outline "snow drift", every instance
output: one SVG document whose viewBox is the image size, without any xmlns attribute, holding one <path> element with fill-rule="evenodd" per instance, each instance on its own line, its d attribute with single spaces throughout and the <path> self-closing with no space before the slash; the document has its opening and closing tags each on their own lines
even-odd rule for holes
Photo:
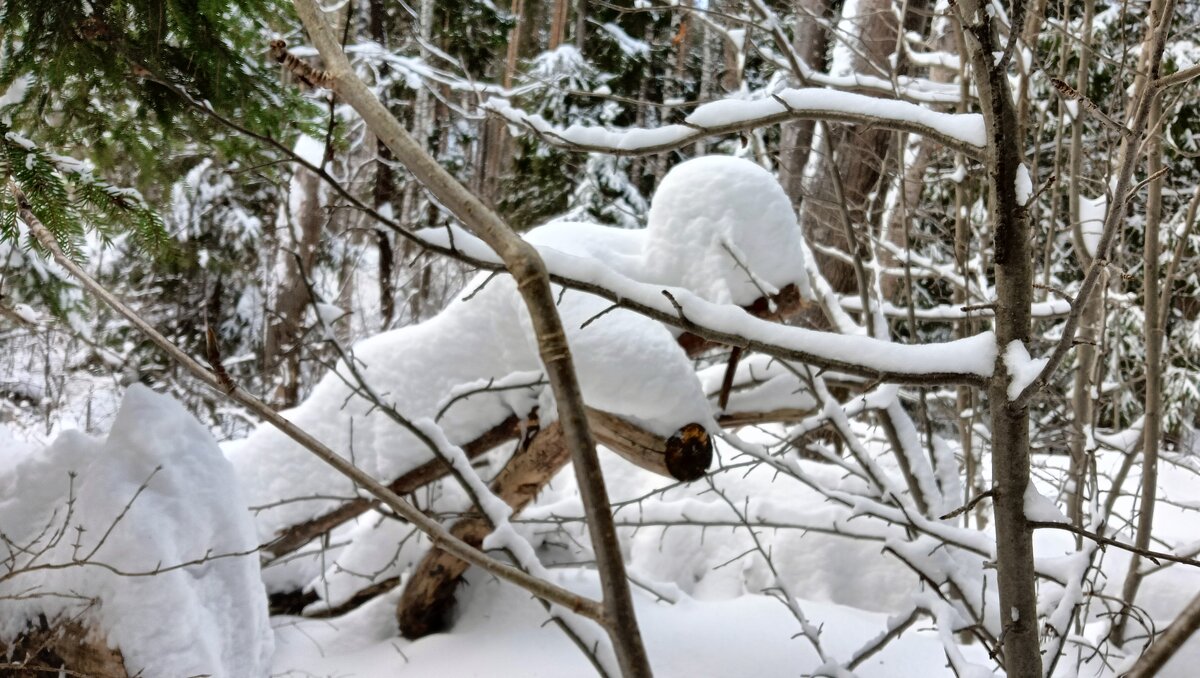
<svg viewBox="0 0 1200 678">
<path fill-rule="evenodd" d="M 252 521 L 230 466 L 207 431 L 174 400 L 137 384 L 129 389 L 106 441 L 69 430 L 44 449 L 11 450 L 0 478 L 0 597 L 0 645 L 9 642 L 42 616 L 52 623 L 72 619 L 97 632 L 122 653 L 128 672 L 152 678 L 204 674 L 229 677 L 266 675 L 274 648 Z"/>
</svg>

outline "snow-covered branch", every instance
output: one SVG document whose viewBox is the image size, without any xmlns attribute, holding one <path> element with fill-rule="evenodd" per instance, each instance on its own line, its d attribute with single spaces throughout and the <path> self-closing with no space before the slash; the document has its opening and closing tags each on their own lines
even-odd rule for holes
<svg viewBox="0 0 1200 678">
<path fill-rule="evenodd" d="M 701 105 L 681 123 L 652 128 L 610 129 L 579 125 L 561 128 L 552 125 L 539 115 L 526 113 L 503 99 L 492 98 L 485 103 L 486 108 L 513 124 L 529 130 L 551 144 L 575 151 L 605 153 L 615 155 L 648 155 L 681 148 L 712 136 L 734 134 L 791 120 L 817 120 L 870 125 L 921 135 L 970 157 L 979 156 L 984 144 L 983 121 L 980 115 L 940 113 L 912 103 L 820 88 L 784 89 L 770 97 L 752 100 L 728 99 Z"/>
</svg>

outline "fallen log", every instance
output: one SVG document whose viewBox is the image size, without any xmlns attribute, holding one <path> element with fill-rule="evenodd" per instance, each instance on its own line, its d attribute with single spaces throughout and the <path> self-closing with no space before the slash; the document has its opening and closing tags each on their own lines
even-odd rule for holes
<svg viewBox="0 0 1200 678">
<path fill-rule="evenodd" d="M 264 546 L 263 551 L 268 562 L 291 553 L 320 536 L 377 506 L 379 502 L 366 498 L 357 498 L 346 502 L 326 513 L 282 531 L 270 542 Z M 517 438 L 523 429 L 537 422 L 520 419 L 513 415 L 462 447 L 468 459 L 474 459 L 502 444 Z M 433 459 L 393 481 L 388 487 L 401 497 L 447 475 L 448 471 L 441 459 Z"/>
<path fill-rule="evenodd" d="M 445 629 L 454 603 L 454 593 L 461 575 L 469 567 L 467 563 L 441 550 L 434 549 L 427 553 L 408 580 L 397 609 L 397 616 L 402 633 L 408 638 L 419 638 Z M 557 421 L 534 435 L 528 443 L 516 452 L 492 483 L 492 491 L 512 508 L 515 515 L 533 500 L 542 487 L 567 464 L 570 458 L 560 425 Z M 491 530 L 491 524 L 482 516 L 473 515 L 458 520 L 451 530 L 452 534 L 478 548 Z"/>
<path fill-rule="evenodd" d="M 121 652 L 109 648 L 105 639 L 93 631 L 74 621 L 50 625 L 43 621 L 41 628 L 30 629 L 16 638 L 11 644 L 0 643 L 0 675 L 16 678 L 32 678 L 50 675 L 85 676 L 92 678 L 128 678 Z"/>
<path fill-rule="evenodd" d="M 599 442 L 636 465 L 660 475 L 689 481 L 697 478 L 707 469 L 712 459 L 688 456 L 698 440 L 699 428 L 687 432 L 688 440 L 666 441 L 615 416 L 589 408 L 588 416 L 594 435 Z M 363 498 L 349 501 L 322 515 L 282 531 L 263 548 L 269 562 L 291 553 L 320 536 L 375 507 L 378 502 Z M 780 321 L 795 317 L 810 304 L 802 298 L 795 284 L 785 287 L 773 296 L 760 298 L 744 310 L 758 318 Z M 512 416 L 462 447 L 470 460 L 504 443 L 516 439 L 529 424 Z M 398 494 L 405 495 L 448 474 L 442 460 L 434 459 L 393 481 L 389 487 Z M 774 413 L 733 413 L 722 418 L 722 425 L 731 427 L 773 421 L 790 421 L 803 416 L 799 412 L 781 411 L 777 420 Z M 685 332 L 678 339 L 679 345 L 692 357 L 717 346 Z M 667 460 L 668 445 L 672 446 L 671 461 Z"/>
<path fill-rule="evenodd" d="M 666 441 L 610 414 L 588 409 L 589 424 L 598 441 L 643 468 L 682 480 L 693 480 L 704 475 L 712 456 L 712 443 L 704 428 L 696 424 L 688 424 Z M 407 638 L 417 638 L 446 629 L 454 603 L 454 592 L 462 575 L 470 565 L 438 549 L 432 549 L 425 556 L 409 578 L 397 607 L 397 617 L 401 631 Z M 538 493 L 570 460 L 558 423 L 554 423 L 539 432 L 516 452 L 492 483 L 492 491 L 512 508 L 515 516 L 535 499 Z M 470 544 L 480 546 L 493 527 L 480 514 L 461 518 L 451 529 L 451 533 Z"/>
<path fill-rule="evenodd" d="M 664 439 L 616 416 L 599 410 L 587 408 L 589 423 L 598 442 L 637 466 L 666 477 L 687 481 L 698 479 L 709 467 L 712 457 L 711 443 L 705 430 L 697 424 L 690 424 L 670 439 Z M 263 549 L 271 554 L 270 560 L 279 558 L 298 549 L 319 536 L 373 508 L 377 502 L 363 498 L 349 501 L 322 515 L 282 532 Z M 535 424 L 532 420 L 518 421 L 516 417 L 510 418 L 463 448 L 469 458 L 475 458 L 503 443 L 516 438 L 522 429 Z M 447 469 L 441 459 L 435 459 L 395 480 L 389 487 L 398 494 L 407 494 L 447 475 Z"/>
</svg>

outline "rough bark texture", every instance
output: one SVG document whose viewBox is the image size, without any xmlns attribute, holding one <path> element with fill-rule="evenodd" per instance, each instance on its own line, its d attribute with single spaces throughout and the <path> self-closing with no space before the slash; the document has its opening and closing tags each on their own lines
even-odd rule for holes
<svg viewBox="0 0 1200 678">
<path fill-rule="evenodd" d="M 1142 468 L 1137 530 L 1134 543 L 1138 549 L 1150 549 L 1157 492 L 1159 447 L 1162 435 L 1162 348 L 1164 332 L 1159 316 L 1161 311 L 1159 285 L 1161 244 L 1160 240 L 1164 179 L 1160 176 L 1150 182 L 1146 212 L 1145 240 L 1143 248 L 1143 291 L 1145 366 L 1146 375 L 1142 443 Z M 1142 580 L 1141 557 L 1134 552 L 1123 586 L 1122 599 L 1129 605 L 1133 605 Z M 1147 151 L 1149 160 L 1147 172 L 1152 176 L 1163 167 L 1162 134 L 1152 129 Z M 1124 641 L 1129 620 L 1128 607 L 1124 611 L 1114 629 L 1114 639 L 1118 644 Z M 1161 105 L 1157 100 L 1151 112 L 1151 118 L 1157 120 L 1161 114 Z"/>
<path fill-rule="evenodd" d="M 67 622 L 25 632 L 10 645 L 0 644 L 0 675 L 16 678 L 38 678 L 49 675 L 79 675 L 94 678 L 128 678 L 121 652 L 108 648 L 105 639 L 76 622 Z"/>
<path fill-rule="evenodd" d="M 1022 678 L 1042 675 L 1037 613 L 1032 533 L 1024 514 L 1024 496 L 1030 481 L 1029 418 L 1026 402 L 1009 400 L 1008 389 L 1011 378 L 1003 359 L 1005 349 L 1012 341 L 1029 341 L 1034 282 L 1027 214 L 1016 194 L 1016 174 L 1022 162 L 1023 141 L 1016 136 L 1020 130 L 1005 64 L 996 62 L 993 56 L 1004 44 L 998 41 L 991 21 L 980 2 L 960 3 L 974 80 L 978 89 L 987 132 L 988 210 L 992 224 L 996 287 L 995 329 L 999 352 L 988 392 L 992 447 L 993 512 L 996 523 L 996 555 L 1001 618 L 1003 625 L 1002 663 L 1007 675 Z"/>
<path fill-rule="evenodd" d="M 843 226 L 843 208 L 849 211 L 850 219 L 855 228 L 868 228 L 869 197 L 879 180 L 890 145 L 891 134 L 885 130 L 854 126 L 829 130 L 837 138 L 831 139 L 837 151 L 836 157 L 830 157 L 827 143 L 816 160 L 820 165 L 806 188 L 807 193 L 802 208 L 802 223 L 811 242 L 840 248 L 847 252 L 853 251 L 853 244 L 847 240 Z M 853 22 L 857 34 L 852 68 L 854 72 L 875 74 L 892 72 L 889 60 L 895 50 L 898 23 L 890 0 L 863 0 L 857 7 L 857 15 Z M 836 292 L 854 292 L 856 281 L 853 267 L 840 259 L 816 253 L 817 262 L 822 273 Z M 840 176 L 844 201 L 836 198 L 835 176 Z"/>
<path fill-rule="evenodd" d="M 779 181 L 796 208 L 802 204 L 804 169 L 810 157 L 815 122 L 810 120 L 798 120 L 785 123 L 781 126 L 781 136 L 779 156 Z M 797 18 L 793 30 L 792 45 L 798 56 L 814 69 L 824 70 L 828 38 L 818 19 L 828 17 L 830 10 L 828 0 L 793 0 Z"/>
<path fill-rule="evenodd" d="M 707 433 L 698 424 L 689 424 L 666 441 L 612 415 L 589 409 L 589 419 L 597 439 L 615 450 L 620 450 L 624 458 L 651 471 L 687 481 L 702 477 L 711 462 L 713 448 Z M 397 609 L 397 615 L 401 631 L 406 637 L 417 638 L 447 629 L 458 583 L 469 564 L 439 549 L 431 549 L 408 579 Z M 561 426 L 556 422 L 534 435 L 528 443 L 517 450 L 491 485 L 492 491 L 512 508 L 515 516 L 535 499 L 540 490 L 570 461 Z M 460 519 L 450 532 L 469 544 L 479 547 L 493 527 L 483 516 L 476 515 Z"/>
</svg>

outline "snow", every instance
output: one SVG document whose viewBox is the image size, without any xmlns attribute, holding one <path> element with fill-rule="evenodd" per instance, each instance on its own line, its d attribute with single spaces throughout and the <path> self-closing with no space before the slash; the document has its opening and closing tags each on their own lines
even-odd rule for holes
<svg viewBox="0 0 1200 678">
<path fill-rule="evenodd" d="M 1103 233 L 1104 223 L 1107 215 L 1108 203 L 1107 196 L 1103 195 L 1093 199 L 1079 196 L 1079 209 L 1080 229 L 1084 246 L 1089 256 L 1093 258 L 1097 256 L 1097 250 Z"/>
<path fill-rule="evenodd" d="M 359 678 L 396 676 L 582 676 L 595 673 L 584 657 L 553 625 L 543 625 L 544 612 L 524 593 L 473 572 L 459 591 L 464 613 L 451 634 L 437 634 L 415 641 L 395 637 L 395 594 L 383 596 L 333 624 L 323 620 L 277 619 L 278 648 L 272 670 L 273 675 L 353 675 Z M 823 664 L 802 640 L 792 638 L 797 626 L 785 607 L 770 596 L 747 594 L 717 599 L 698 599 L 684 594 L 674 603 L 657 602 L 653 594 L 634 589 L 635 606 L 654 674 L 662 677 L 754 675 L 768 678 L 811 674 Z M 864 678 L 904 675 L 944 675 L 945 657 L 937 633 L 920 625 L 858 667 L 854 675 Z M 841 630 L 822 639 L 836 661 L 846 662 L 855 651 L 887 629 L 888 615 L 802 599 L 814 623 Z M 599 591 L 593 573 L 576 567 L 554 571 L 555 582 L 594 595 Z M 975 662 L 987 663 L 986 652 L 978 646 L 963 648 Z"/>
<path fill-rule="evenodd" d="M 635 39 L 630 36 L 616 24 L 611 22 L 607 22 L 599 26 L 614 39 L 624 54 L 635 57 L 648 58 L 650 53 L 650 46 L 644 41 Z"/>
<path fill-rule="evenodd" d="M 660 277 L 658 285 L 635 279 L 634 258 L 625 250 L 608 257 L 598 251 L 587 257 L 547 245 L 533 235 L 545 232 L 542 228 L 531 233 L 529 239 L 537 245 L 549 271 L 554 275 L 581 285 L 604 290 L 609 298 L 621 299 L 632 305 L 672 317 L 682 313 L 687 321 L 716 332 L 735 336 L 761 346 L 763 352 L 788 352 L 807 360 L 823 360 L 867 371 L 896 373 L 916 376 L 934 373 L 950 373 L 988 377 L 992 372 L 997 351 L 994 333 L 983 332 L 968 338 L 936 344 L 904 345 L 878 339 L 791 327 L 755 318 L 736 305 L 715 303 L 684 288 L 670 287 Z M 484 261 L 497 261 L 495 254 L 480 241 L 462 230 L 452 229 L 430 229 L 417 234 L 426 242 L 441 247 L 453 246 L 466 255 Z M 604 228 L 579 229 L 579 238 L 585 242 L 593 240 Z M 793 269 L 796 283 L 803 287 L 803 265 L 798 261 Z M 691 240 L 702 240 L 705 234 L 683 231 L 691 248 L 698 247 Z M 769 281 L 774 277 L 769 271 L 755 270 L 756 275 Z M 740 227 L 755 228 L 758 221 L 742 222 Z M 638 232 L 626 232 L 629 239 L 637 241 Z M 672 295 L 678 308 L 665 297 L 664 291 Z M 731 289 L 731 281 L 725 280 L 726 289 Z"/>
<path fill-rule="evenodd" d="M 230 467 L 207 431 L 174 401 L 137 384 L 128 390 L 108 438 L 103 440 L 72 431 L 64 432 L 47 449 L 22 455 L 12 466 L 0 470 L 0 530 L 10 539 L 0 560 L 8 560 L 24 573 L 0 580 L 0 642 L 9 641 L 43 616 L 50 620 L 75 617 L 121 651 L 129 671 L 150 677 L 205 674 L 250 677 L 264 674 L 274 650 L 253 527 Z M 169 611 L 171 621 L 165 624 L 162 615 Z M 154 571 L 154 576 L 127 576 Z"/>
<path fill-rule="evenodd" d="M 669 171 L 651 206 L 648 228 L 638 232 L 575 222 L 553 222 L 526 235 L 548 261 L 578 272 L 590 265 L 603 265 L 606 271 L 649 283 L 657 304 L 666 304 L 660 290 L 686 288 L 698 295 L 685 298 L 745 315 L 735 304 L 747 304 L 763 295 L 762 285 L 777 289 L 795 283 L 808 295 L 800 232 L 785 194 L 771 175 L 748 161 L 725 157 L 707 157 L 683 163 Z M 352 352 L 363 374 L 399 413 L 411 420 L 437 417 L 450 394 L 480 383 L 540 372 L 541 366 L 529 318 L 509 276 L 480 275 L 439 315 L 425 323 L 377 335 L 356 345 Z M 586 401 L 589 405 L 627 418 L 660 435 L 669 436 L 690 422 L 713 427 L 711 408 L 690 361 L 676 343 L 675 334 L 661 324 L 589 294 L 567 290 L 558 306 Z M 353 378 L 343 367 L 321 380 L 307 400 L 284 415 L 376 477 L 394 479 L 433 457 L 411 434 L 352 391 Z M 262 427 L 246 439 L 226 448 L 253 505 L 271 504 L 285 498 L 314 498 L 271 507 L 258 513 L 259 535 L 266 542 L 281 528 L 318 515 L 354 490 L 347 481 L 323 471 L 322 463 L 272 427 Z M 457 402 L 437 421 L 451 445 L 462 445 L 513 414 L 523 416 L 540 402 L 542 422 L 553 420 L 553 405 L 545 388 L 485 392 Z M 471 237 L 455 235 L 456 246 L 471 247 Z M 740 217 L 748 210 L 758 216 L 750 221 Z"/>
<path fill-rule="evenodd" d="M 1004 353 L 1004 363 L 1010 376 L 1010 381 L 1007 389 L 1007 393 L 1010 400 L 1016 400 L 1025 389 L 1036 380 L 1042 370 L 1048 362 L 1048 358 L 1032 359 L 1023 343 L 1017 339 L 1008 344 Z"/>
<path fill-rule="evenodd" d="M 643 277 L 648 281 L 687 289 L 711 302 L 744 306 L 792 282 L 799 282 L 802 296 L 811 298 L 795 214 L 786 193 L 768 172 L 752 162 L 725 156 L 707 156 L 684 162 L 672 169 L 660 184 L 651 204 L 642 252 Z"/>
<path fill-rule="evenodd" d="M 1024 515 L 1028 520 L 1038 522 L 1051 522 L 1064 523 L 1068 522 L 1053 500 L 1041 494 L 1032 482 L 1027 485 L 1024 497 Z"/>
<path fill-rule="evenodd" d="M 25 322 L 31 324 L 38 324 L 40 321 L 40 314 L 30 306 L 27 304 L 21 303 L 13 306 L 13 310 L 17 316 L 21 318 Z"/>
<path fill-rule="evenodd" d="M 1015 180 L 1015 189 L 1017 202 L 1022 206 L 1027 206 L 1033 194 L 1033 183 L 1027 166 L 1023 162 L 1017 169 Z"/>
</svg>

